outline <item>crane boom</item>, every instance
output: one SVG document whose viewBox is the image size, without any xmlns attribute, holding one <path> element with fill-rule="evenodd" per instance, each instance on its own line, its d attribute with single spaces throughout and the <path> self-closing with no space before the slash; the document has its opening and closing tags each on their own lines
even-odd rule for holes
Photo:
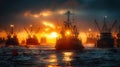
<svg viewBox="0 0 120 67">
<path fill-rule="evenodd" d="M 24 26 L 24 28 L 28 35 L 30 35 L 30 34 L 26 28 Z"/>
<path fill-rule="evenodd" d="M 94 21 L 96 25 L 94 26 L 98 26 L 97 27 L 100 33 L 101 31 L 101 30 L 96 20 Z"/>
<path fill-rule="evenodd" d="M 113 27 L 116 25 L 117 21 L 118 20 L 115 20 L 109 30 L 110 31 L 112 31 Z"/>
</svg>

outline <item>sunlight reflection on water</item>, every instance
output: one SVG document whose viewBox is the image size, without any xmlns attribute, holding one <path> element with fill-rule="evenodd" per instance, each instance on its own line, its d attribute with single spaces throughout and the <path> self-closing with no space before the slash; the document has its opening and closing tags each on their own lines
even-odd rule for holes
<svg viewBox="0 0 120 67">
<path fill-rule="evenodd" d="M 23 51 L 30 51 L 30 52 L 28 52 L 28 53 L 26 57 L 26 59 L 28 55 L 28 57 L 31 57 L 31 59 L 27 61 L 16 61 L 20 63 L 18 63 L 14 62 L 16 63 L 18 67 L 103 67 L 101 66 L 108 67 L 116 67 L 120 65 L 120 51 L 119 47 L 118 49 L 114 48 L 116 49 L 95 49 L 91 48 L 93 49 L 86 49 L 82 52 L 78 52 L 70 51 L 63 52 L 47 51 L 41 52 L 38 50 L 34 50 L 33 52 L 33 48 L 31 51 L 30 50 L 25 50 Z M 7 58 L 5 57 L 9 57 L 9 55 L 5 55 L 5 56 L 0 55 L 0 58 L 1 60 Z M 8 62 L 9 61 L 6 61 L 6 65 Z"/>
</svg>

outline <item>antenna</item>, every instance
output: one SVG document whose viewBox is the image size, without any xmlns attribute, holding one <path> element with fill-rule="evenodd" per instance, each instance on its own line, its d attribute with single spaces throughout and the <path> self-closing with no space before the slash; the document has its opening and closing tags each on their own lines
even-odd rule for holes
<svg viewBox="0 0 120 67">
<path fill-rule="evenodd" d="M 71 25 L 70 16 L 73 14 L 69 11 L 68 10 L 65 14 L 67 17 L 67 21 L 65 21 L 65 27 L 66 25 L 69 29 Z"/>
<path fill-rule="evenodd" d="M 69 10 L 66 14 L 68 18 L 68 23 L 70 23 L 70 16 L 71 14 Z"/>
</svg>

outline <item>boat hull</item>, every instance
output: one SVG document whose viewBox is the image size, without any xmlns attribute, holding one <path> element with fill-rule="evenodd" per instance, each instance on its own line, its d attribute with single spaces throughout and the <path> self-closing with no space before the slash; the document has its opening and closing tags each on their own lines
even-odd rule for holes
<svg viewBox="0 0 120 67">
<path fill-rule="evenodd" d="M 55 47 L 57 51 L 70 50 L 83 50 L 84 46 L 83 48 L 81 41 L 78 39 L 77 38 L 73 39 L 69 39 L 65 38 L 66 39 L 62 38 L 64 39 L 58 39 L 56 43 L 56 46 Z"/>
<path fill-rule="evenodd" d="M 99 48 L 113 48 L 115 43 L 114 44 L 114 39 L 111 34 L 112 33 L 101 33 L 101 37 L 97 42 L 96 47 Z"/>
</svg>

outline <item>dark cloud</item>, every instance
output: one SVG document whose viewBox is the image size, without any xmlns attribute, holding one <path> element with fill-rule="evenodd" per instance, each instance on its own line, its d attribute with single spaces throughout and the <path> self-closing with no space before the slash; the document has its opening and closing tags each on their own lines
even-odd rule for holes
<svg viewBox="0 0 120 67">
<path fill-rule="evenodd" d="M 79 13 L 76 14 L 81 16 L 78 16 L 83 19 L 85 21 L 89 20 L 93 20 L 94 18 L 98 18 L 103 16 L 106 15 L 107 15 L 114 19 L 115 18 L 119 18 L 120 16 L 119 11 L 120 13 L 120 0 L 0 0 L 0 20 L 1 24 L 0 25 L 3 26 L 7 24 L 10 24 L 12 22 L 17 24 L 18 22 L 18 24 L 22 23 L 26 23 L 28 24 L 31 20 L 22 16 L 23 13 L 27 11 L 31 11 L 33 14 L 38 13 L 41 11 L 45 10 L 49 10 L 48 9 L 54 12 L 55 10 L 64 9 L 70 9 L 77 10 Z"/>
</svg>

